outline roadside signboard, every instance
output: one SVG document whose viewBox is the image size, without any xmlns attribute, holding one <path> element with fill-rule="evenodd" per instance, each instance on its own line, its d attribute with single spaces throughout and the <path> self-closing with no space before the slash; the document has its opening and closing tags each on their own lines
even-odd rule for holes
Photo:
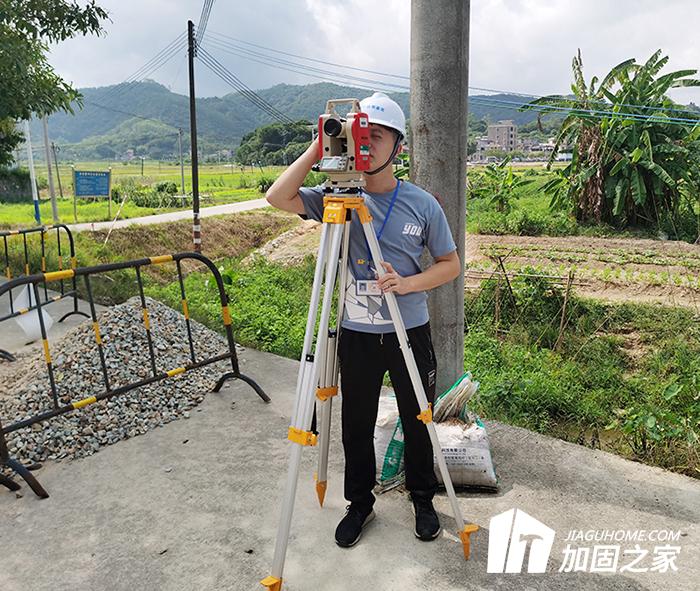
<svg viewBox="0 0 700 591">
<path fill-rule="evenodd" d="M 108 197 L 108 214 L 111 218 L 111 168 L 107 171 L 80 171 L 73 168 L 74 206 L 74 218 L 77 223 L 77 199 L 81 197 Z"/>
</svg>

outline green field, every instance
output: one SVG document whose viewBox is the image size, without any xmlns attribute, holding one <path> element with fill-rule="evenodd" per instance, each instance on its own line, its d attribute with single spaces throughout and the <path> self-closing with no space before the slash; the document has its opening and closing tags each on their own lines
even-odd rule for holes
<svg viewBox="0 0 700 591">
<path fill-rule="evenodd" d="M 693 216 L 676 222 L 663 221 L 658 228 L 628 228 L 624 230 L 603 224 L 581 224 L 567 211 L 549 209 L 549 197 L 541 189 L 553 174 L 544 169 L 542 163 L 523 163 L 512 166 L 517 176 L 532 179 L 531 184 L 515 189 L 507 210 L 500 212 L 488 196 L 477 190 L 483 186 L 484 166 L 468 167 L 467 232 L 473 234 L 547 236 L 583 235 L 605 237 L 642 237 L 655 238 L 660 233 L 692 242 L 697 237 L 700 214 L 696 221 Z M 200 166 L 199 185 L 202 206 L 254 199 L 262 195 L 259 187 L 261 179 L 274 179 L 285 169 L 281 166 L 269 166 L 258 168 L 228 164 L 204 164 Z M 161 183 L 174 183 L 181 194 L 180 166 L 176 163 L 145 161 L 142 172 L 140 159 L 129 163 L 83 162 L 75 165 L 76 169 L 102 171 L 112 168 L 113 186 L 118 191 L 123 188 L 143 186 L 152 188 Z M 4 205 L 0 207 L 0 225 L 4 227 L 33 224 L 32 205 Z M 59 214 L 62 221 L 73 222 L 72 201 L 73 188 L 71 165 L 63 164 L 59 168 L 65 202 L 61 203 Z M 79 203 L 78 220 L 84 222 L 109 220 L 106 203 Z M 128 218 L 177 209 L 190 209 L 186 206 L 164 208 L 156 206 L 138 207 L 133 203 L 127 203 L 120 217 Z M 41 200 L 48 200 L 46 166 L 39 165 L 37 169 Z M 185 166 L 185 189 L 187 194 L 191 194 L 191 167 Z M 42 203 L 42 220 L 51 220 L 51 213 L 49 203 Z M 116 213 L 117 204 L 113 209 L 113 217 Z M 675 230 L 684 227 L 680 233 Z"/>
<path fill-rule="evenodd" d="M 0 228 L 9 228 L 26 227 L 35 225 L 33 204 L 0 204 Z M 109 221 L 115 218 L 120 204 L 113 202 L 110 216 L 107 200 L 95 200 L 87 201 L 79 200 L 77 207 L 77 223 L 90 222 Z M 254 189 L 232 189 L 224 196 L 220 196 L 216 199 L 203 198 L 201 204 L 202 208 L 215 205 L 245 201 L 262 197 L 258 190 Z M 191 208 L 192 207 L 140 207 L 127 201 L 119 214 L 119 219 L 126 219 L 145 216 Z M 63 223 L 75 223 L 72 199 L 57 199 L 59 220 Z M 53 222 L 51 202 L 46 199 L 41 199 L 40 210 L 42 223 L 48 224 Z"/>
<path fill-rule="evenodd" d="M 262 177 L 276 178 L 285 167 L 263 167 L 263 169 L 226 164 L 216 165 L 206 164 L 200 166 L 199 179 L 199 192 L 202 207 L 244 201 L 262 197 L 257 185 Z M 112 187 L 118 189 L 125 185 L 140 185 L 152 187 L 158 183 L 173 182 L 181 193 L 181 177 L 179 165 L 169 163 L 145 162 L 142 175 L 140 161 L 133 161 L 127 164 L 100 162 L 82 162 L 75 165 L 76 170 L 95 171 L 112 170 Z M 55 168 L 53 168 L 55 189 L 58 200 L 59 220 L 64 223 L 74 223 L 72 166 L 66 164 L 58 166 L 63 199 L 60 198 L 58 180 Z M 77 208 L 77 222 L 107 221 L 115 218 L 120 203 L 113 202 L 110 217 L 107 199 L 93 200 L 79 200 Z M 24 227 L 34 225 L 34 209 L 31 203 L 0 205 L 0 227 L 7 228 Z M 51 223 L 53 219 L 47 184 L 46 165 L 38 164 L 36 168 L 41 200 L 40 210 L 43 223 Z M 119 219 L 124 219 L 190 208 L 190 206 L 174 207 L 141 207 L 127 201 L 119 215 Z M 191 168 L 185 166 L 185 193 L 191 193 L 192 187 Z"/>
<path fill-rule="evenodd" d="M 261 176 L 276 177 L 285 168 L 266 166 L 261 169 L 228 164 L 199 164 L 199 188 L 202 195 L 210 194 L 214 197 L 224 197 L 231 191 L 236 189 L 254 187 Z M 112 171 L 114 185 L 129 179 L 148 186 L 158 182 L 175 182 L 181 190 L 181 182 L 180 165 L 172 163 L 145 161 L 143 171 L 139 160 L 134 160 L 128 163 L 90 162 L 80 162 L 74 164 L 75 169 L 90 171 Z M 72 165 L 59 163 L 59 172 L 64 196 L 73 196 Z M 38 163 L 36 168 L 37 176 L 42 187 L 41 196 L 49 196 L 46 188 L 47 170 L 44 163 Z M 192 191 L 191 167 L 187 163 L 184 168 L 186 193 Z M 57 195 L 58 187 L 54 166 L 52 167 Z"/>
</svg>

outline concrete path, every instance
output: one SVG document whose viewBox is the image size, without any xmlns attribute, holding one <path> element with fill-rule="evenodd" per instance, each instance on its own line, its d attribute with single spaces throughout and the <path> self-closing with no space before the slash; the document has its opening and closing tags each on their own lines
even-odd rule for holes
<svg viewBox="0 0 700 591">
<path fill-rule="evenodd" d="M 35 473 L 52 497 L 39 501 L 25 485 L 22 498 L 0 489 L 0 587 L 3 591 L 260 590 L 259 580 L 269 574 L 290 445 L 286 439 L 298 366 L 298 362 L 247 349 L 242 355 L 242 371 L 258 380 L 273 399 L 266 406 L 245 383 L 232 382 L 217 394 L 210 394 L 191 417 L 102 450 L 92 457 L 65 463 L 49 463 Z M 488 423 L 501 489 L 498 494 L 459 493 L 459 502 L 467 519 L 483 527 L 474 539 L 472 560 L 465 562 L 456 539 L 448 501 L 442 493 L 435 501 L 447 531 L 436 541 L 424 544 L 413 537 L 413 515 L 406 494 L 395 490 L 377 498 L 377 516 L 358 545 L 348 551 L 333 544 L 333 531 L 347 504 L 342 497 L 342 458 L 336 404 L 328 492 L 324 508 L 318 508 L 313 484 L 316 450 L 305 450 L 283 588 L 290 591 L 434 590 L 439 591 L 476 590 L 695 590 L 700 576 L 699 548 L 700 488 L 698 481 L 499 423 Z M 618 573 L 559 573 L 569 530 L 639 530 L 679 530 L 677 572 Z M 490 517 L 515 508 L 522 510 L 556 531 L 546 574 L 486 574 Z M 640 542 L 640 547 L 650 553 L 644 564 L 649 569 L 654 546 L 666 543 Z M 621 555 L 617 570 L 632 559 Z M 621 544 L 622 550 L 635 548 L 630 542 Z"/>
<path fill-rule="evenodd" d="M 192 219 L 192 210 L 183 210 L 181 211 L 171 212 L 147 216 L 119 220 L 115 222 L 99 222 L 89 223 L 67 224 L 72 231 L 85 231 L 108 230 L 112 227 L 115 229 L 122 228 L 132 225 L 146 225 L 164 223 L 188 219 Z M 236 213 L 270 206 L 264 198 L 240 202 L 200 208 L 200 218 L 218 215 Z"/>
</svg>

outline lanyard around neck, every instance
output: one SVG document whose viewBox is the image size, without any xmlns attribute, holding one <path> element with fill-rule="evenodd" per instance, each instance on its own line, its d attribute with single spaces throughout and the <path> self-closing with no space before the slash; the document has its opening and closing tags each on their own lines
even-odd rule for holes
<svg viewBox="0 0 700 591">
<path fill-rule="evenodd" d="M 397 184 L 394 190 L 389 206 L 388 210 L 381 227 L 377 235 L 377 241 L 379 242 L 391 214 L 398 195 L 399 188 L 401 184 L 401 180 L 397 180 Z M 368 265 L 372 260 L 371 251 L 369 245 L 365 240 L 367 248 L 367 259 Z"/>
</svg>

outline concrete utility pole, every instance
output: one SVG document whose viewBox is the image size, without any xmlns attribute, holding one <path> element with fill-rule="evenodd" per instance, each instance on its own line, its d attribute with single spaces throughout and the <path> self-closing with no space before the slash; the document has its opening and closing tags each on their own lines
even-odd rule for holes
<svg viewBox="0 0 700 591">
<path fill-rule="evenodd" d="M 200 212 L 199 189 L 197 133 L 196 118 L 195 84 L 194 63 L 194 59 L 196 56 L 196 46 L 194 30 L 194 25 L 192 21 L 188 21 L 188 59 L 189 81 L 190 123 L 191 147 L 192 183 L 193 234 L 194 251 L 201 252 L 201 231 Z"/>
<path fill-rule="evenodd" d="M 410 94 L 411 158 L 411 177 L 414 182 L 439 198 L 445 211 L 457 247 L 457 251 L 463 266 L 465 259 L 467 131 L 467 111 L 470 1 L 438 0 L 411 0 L 411 90 Z M 439 336 L 434 342 L 439 368 L 437 378 L 436 393 L 441 394 L 463 373 L 464 353 L 464 277 L 461 273 L 456 280 L 431 292 L 429 300 L 432 333 Z"/>
<path fill-rule="evenodd" d="M 41 218 L 39 198 L 34 163 L 31 141 L 30 127 L 29 120 L 25 120 L 24 125 L 24 132 L 27 151 L 28 164 L 34 208 L 34 215 L 37 225 L 41 225 Z"/>
<path fill-rule="evenodd" d="M 57 205 L 55 189 L 53 179 L 51 160 L 51 152 L 48 131 L 48 123 L 47 116 L 43 115 L 42 120 L 45 149 L 49 190 L 51 202 L 53 222 L 58 224 L 59 220 Z"/>
</svg>

